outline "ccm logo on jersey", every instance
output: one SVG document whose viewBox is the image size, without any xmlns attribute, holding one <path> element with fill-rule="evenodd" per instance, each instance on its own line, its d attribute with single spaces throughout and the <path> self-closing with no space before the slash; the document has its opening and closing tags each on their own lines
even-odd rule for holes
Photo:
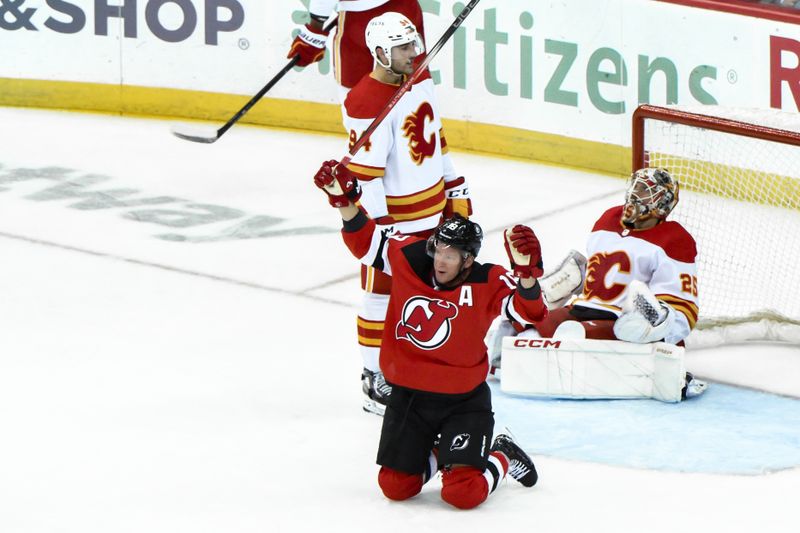
<svg viewBox="0 0 800 533">
<path fill-rule="evenodd" d="M 396 328 L 396 338 L 408 340 L 418 347 L 425 350 L 432 350 L 444 344 L 449 338 L 451 331 L 450 321 L 458 315 L 458 308 L 454 303 L 438 299 L 431 299 L 420 296 L 416 296 L 409 299 L 404 305 L 401 319 Z"/>
<path fill-rule="evenodd" d="M 560 348 L 561 341 L 555 341 L 548 339 L 516 339 L 514 342 L 514 347 L 524 348 L 528 347 L 535 348 Z"/>
</svg>

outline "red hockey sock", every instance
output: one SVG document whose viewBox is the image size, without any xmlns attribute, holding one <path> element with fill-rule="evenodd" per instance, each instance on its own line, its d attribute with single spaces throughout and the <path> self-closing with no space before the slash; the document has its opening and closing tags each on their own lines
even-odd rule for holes
<svg viewBox="0 0 800 533">
<path fill-rule="evenodd" d="M 390 499 L 399 501 L 408 499 L 414 496 L 420 492 L 423 485 L 423 474 L 410 474 L 386 467 L 381 467 L 378 477 L 378 482 L 385 496 Z"/>
<path fill-rule="evenodd" d="M 465 466 L 443 471 L 441 496 L 444 501 L 460 509 L 472 509 L 485 501 L 489 493 L 489 486 L 481 470 L 473 467 L 469 467 Z"/>
</svg>

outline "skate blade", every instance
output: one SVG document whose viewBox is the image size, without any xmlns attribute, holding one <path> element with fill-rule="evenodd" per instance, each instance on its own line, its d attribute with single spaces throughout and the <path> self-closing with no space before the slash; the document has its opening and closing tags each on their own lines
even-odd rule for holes
<svg viewBox="0 0 800 533">
<path fill-rule="evenodd" d="M 374 400 L 368 398 L 364 400 L 363 406 L 363 410 L 366 412 L 372 413 L 377 415 L 383 417 L 385 412 L 386 407 L 382 404 L 379 403 Z"/>
<path fill-rule="evenodd" d="M 704 381 L 695 379 L 687 385 L 686 398 L 689 399 L 697 397 L 701 395 L 706 391 L 708 387 L 708 383 Z"/>
</svg>

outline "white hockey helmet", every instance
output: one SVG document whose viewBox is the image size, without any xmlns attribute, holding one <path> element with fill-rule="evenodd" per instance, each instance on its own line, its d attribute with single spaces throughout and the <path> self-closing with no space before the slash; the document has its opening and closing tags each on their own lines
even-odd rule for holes
<svg viewBox="0 0 800 533">
<path fill-rule="evenodd" d="M 625 196 L 625 204 L 623 210 L 622 221 L 625 226 L 631 228 L 639 227 L 644 222 L 651 219 L 664 220 L 676 206 L 679 198 L 679 183 L 667 170 L 660 168 L 644 168 L 636 171 L 631 176 Z"/>
<path fill-rule="evenodd" d="M 387 69 L 391 69 L 391 48 L 409 43 L 414 43 L 418 54 L 423 53 L 425 49 L 422 39 L 413 23 L 405 16 L 396 12 L 387 12 L 370 20 L 365 31 L 366 44 L 375 60 L 380 66 Z M 376 53 L 376 48 L 381 48 L 390 64 L 383 64 Z"/>
</svg>

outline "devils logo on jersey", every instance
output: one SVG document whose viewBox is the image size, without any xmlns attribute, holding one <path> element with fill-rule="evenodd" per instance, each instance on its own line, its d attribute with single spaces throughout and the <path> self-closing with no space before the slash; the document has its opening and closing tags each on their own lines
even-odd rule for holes
<svg viewBox="0 0 800 533">
<path fill-rule="evenodd" d="M 452 440 L 450 448 L 450 451 L 457 451 L 466 449 L 469 444 L 470 440 L 470 434 L 466 433 L 461 433 L 463 434 L 456 435 Z"/>
<path fill-rule="evenodd" d="M 427 102 L 423 102 L 417 110 L 406 118 L 402 127 L 404 132 L 404 136 L 408 138 L 409 152 L 413 161 L 418 165 L 421 165 L 425 158 L 434 156 L 436 147 L 436 136 L 432 133 L 426 140 L 425 135 L 425 131 L 426 119 L 429 123 L 434 117 L 432 106 Z"/>
<path fill-rule="evenodd" d="M 444 344 L 451 335 L 451 326 L 450 321 L 458 315 L 458 308 L 454 303 L 438 299 L 431 299 L 420 296 L 416 296 L 407 300 L 403 308 L 401 319 L 396 328 L 396 338 L 408 340 L 418 347 L 425 350 L 432 350 Z"/>
</svg>

